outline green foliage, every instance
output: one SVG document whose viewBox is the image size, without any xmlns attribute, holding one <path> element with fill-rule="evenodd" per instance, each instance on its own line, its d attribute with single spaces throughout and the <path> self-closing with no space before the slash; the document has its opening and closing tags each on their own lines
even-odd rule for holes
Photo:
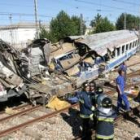
<svg viewBox="0 0 140 140">
<path fill-rule="evenodd" d="M 91 21 L 90 26 L 92 27 L 96 27 L 102 20 L 102 18 L 100 14 L 98 13 L 96 17 L 95 15 L 95 18 Z"/>
<path fill-rule="evenodd" d="M 50 29 L 51 33 L 54 38 L 53 42 L 54 41 L 58 41 L 58 40 L 67 36 L 74 35 L 74 31 L 75 32 L 73 27 L 74 25 L 74 24 L 71 20 L 69 16 L 63 11 L 61 11 L 57 16 L 56 18 L 51 21 L 50 25 Z"/>
<path fill-rule="evenodd" d="M 98 25 L 96 27 L 94 32 L 97 33 L 104 32 L 111 31 L 115 30 L 115 26 L 109 21 L 107 17 L 103 18 L 102 19 Z"/>
<path fill-rule="evenodd" d="M 80 17 L 74 16 L 72 16 L 71 19 L 74 25 L 73 27 L 75 28 L 74 31 L 75 31 L 74 35 L 80 35 L 85 33 L 86 27 L 86 26 L 83 21 L 81 21 Z M 81 28 L 81 26 L 82 26 L 82 27 Z"/>
<path fill-rule="evenodd" d="M 140 18 L 136 16 L 130 14 L 126 14 L 126 29 L 130 30 L 135 29 L 137 30 L 139 26 Z M 124 29 L 124 21 L 125 13 L 122 13 L 118 18 L 116 24 L 116 26 L 117 30 L 121 30 Z"/>
<path fill-rule="evenodd" d="M 41 29 L 40 38 L 45 37 L 52 41 L 52 42 L 56 42 L 62 38 L 69 36 L 76 35 L 80 35 L 80 32 L 81 28 L 80 30 L 81 26 L 80 28 L 81 19 L 79 17 L 75 16 L 71 17 L 63 11 L 62 11 L 55 17 L 57 18 L 52 19 L 50 23 L 50 32 L 47 32 L 43 29 Z M 84 34 L 86 27 L 84 23 L 83 26 L 83 34 Z"/>
<path fill-rule="evenodd" d="M 115 30 L 115 26 L 109 21 L 107 17 L 103 18 L 100 14 L 96 14 L 98 15 L 96 16 L 95 17 L 91 22 L 90 24 L 93 28 L 93 32 L 91 33 L 97 33 L 111 31 Z"/>
<path fill-rule="evenodd" d="M 40 31 L 39 35 L 40 39 L 42 39 L 48 36 L 49 33 L 46 31 L 44 26 L 42 26 L 40 27 Z"/>
</svg>

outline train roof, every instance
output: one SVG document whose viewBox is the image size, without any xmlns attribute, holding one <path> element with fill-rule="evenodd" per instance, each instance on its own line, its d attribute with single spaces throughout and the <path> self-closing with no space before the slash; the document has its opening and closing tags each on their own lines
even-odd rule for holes
<svg viewBox="0 0 140 140">
<path fill-rule="evenodd" d="M 113 49 L 119 47 L 119 45 L 129 42 L 132 40 L 137 39 L 138 37 L 138 32 L 136 31 L 122 30 L 118 30 L 120 31 L 112 31 L 103 33 L 99 33 L 91 35 L 79 36 L 70 36 L 65 38 L 64 40 L 67 40 L 68 39 L 72 41 L 84 44 L 88 46 L 92 51 L 96 51 L 98 54 L 102 56 L 106 54 L 107 53 L 107 49 L 109 49 L 111 51 L 115 50 Z"/>
</svg>

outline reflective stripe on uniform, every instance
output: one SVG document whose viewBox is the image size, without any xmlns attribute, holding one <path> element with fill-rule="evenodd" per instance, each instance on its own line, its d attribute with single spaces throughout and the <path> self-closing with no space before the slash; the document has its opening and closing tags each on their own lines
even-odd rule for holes
<svg viewBox="0 0 140 140">
<path fill-rule="evenodd" d="M 93 114 L 90 115 L 90 120 L 93 120 Z"/>
<path fill-rule="evenodd" d="M 80 114 L 80 117 L 83 118 L 90 118 L 90 116 L 82 114 Z"/>
<path fill-rule="evenodd" d="M 80 99 L 79 98 L 79 103 L 80 101 L 83 105 L 84 104 L 84 100 Z"/>
<path fill-rule="evenodd" d="M 111 136 L 106 136 L 98 134 L 96 134 L 96 138 L 103 139 L 110 139 L 114 138 L 114 134 L 110 135 Z"/>
<path fill-rule="evenodd" d="M 110 118 L 102 117 L 97 117 L 98 121 L 99 121 L 112 122 L 114 121 L 114 118 Z"/>
<path fill-rule="evenodd" d="M 93 112 L 95 109 L 95 107 L 93 105 L 91 109 Z"/>
</svg>

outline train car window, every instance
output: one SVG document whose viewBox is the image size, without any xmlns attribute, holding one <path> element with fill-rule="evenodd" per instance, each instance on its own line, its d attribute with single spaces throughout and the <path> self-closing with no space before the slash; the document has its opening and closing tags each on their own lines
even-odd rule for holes
<svg viewBox="0 0 140 140">
<path fill-rule="evenodd" d="M 135 42 L 135 46 L 137 46 L 137 39 Z"/>
<path fill-rule="evenodd" d="M 136 40 L 136 47 L 138 44 L 138 40 Z"/>
<path fill-rule="evenodd" d="M 133 48 L 132 47 L 132 43 L 130 43 L 129 49 Z"/>
<path fill-rule="evenodd" d="M 133 49 L 135 45 L 135 41 L 134 40 L 132 47 Z"/>
<path fill-rule="evenodd" d="M 128 43 L 126 46 L 126 50 L 128 50 Z"/>
<path fill-rule="evenodd" d="M 122 55 L 124 53 L 125 49 L 125 45 L 123 45 L 122 48 Z"/>
<path fill-rule="evenodd" d="M 120 54 L 120 48 L 117 48 L 117 56 L 121 55 Z"/>
</svg>

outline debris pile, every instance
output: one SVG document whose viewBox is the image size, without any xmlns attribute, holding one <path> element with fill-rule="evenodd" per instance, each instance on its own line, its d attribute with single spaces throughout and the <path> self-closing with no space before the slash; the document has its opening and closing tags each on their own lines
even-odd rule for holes
<svg viewBox="0 0 140 140">
<path fill-rule="evenodd" d="M 36 40 L 25 49 L 20 52 L 16 50 L 11 46 L 0 39 L 0 102 L 7 101 L 9 97 L 18 96 L 25 94 L 30 101 L 37 101 L 46 103 L 51 96 L 56 95 L 61 96 L 68 92 L 68 91 L 72 91 L 73 89 L 71 82 L 67 77 L 59 74 L 60 73 L 54 72 L 49 72 L 49 69 L 47 65 L 49 60 L 49 41 L 44 39 L 40 40 Z"/>
<path fill-rule="evenodd" d="M 67 37 L 52 45 L 49 40 L 45 39 L 38 39 L 33 41 L 33 42 L 20 52 L 16 50 L 8 44 L 0 40 L 0 101 L 6 101 L 9 97 L 22 95 L 24 93 L 30 101 L 37 101 L 44 103 L 46 103 L 53 95 L 62 96 L 68 93 L 72 92 L 84 82 L 87 81 L 91 81 L 99 76 L 103 77 L 105 73 L 106 73 L 113 69 L 131 56 L 136 53 L 138 45 L 138 35 L 136 31 L 131 31 L 124 30 L 120 31 L 115 31 L 85 36 L 77 36 Z M 127 45 L 126 46 L 122 45 L 127 43 L 129 40 L 130 49 L 127 48 Z M 125 46 L 127 55 L 125 55 L 124 51 L 120 51 L 121 50 L 125 49 Z M 118 51 L 122 52 L 122 54 L 118 53 Z"/>
</svg>

